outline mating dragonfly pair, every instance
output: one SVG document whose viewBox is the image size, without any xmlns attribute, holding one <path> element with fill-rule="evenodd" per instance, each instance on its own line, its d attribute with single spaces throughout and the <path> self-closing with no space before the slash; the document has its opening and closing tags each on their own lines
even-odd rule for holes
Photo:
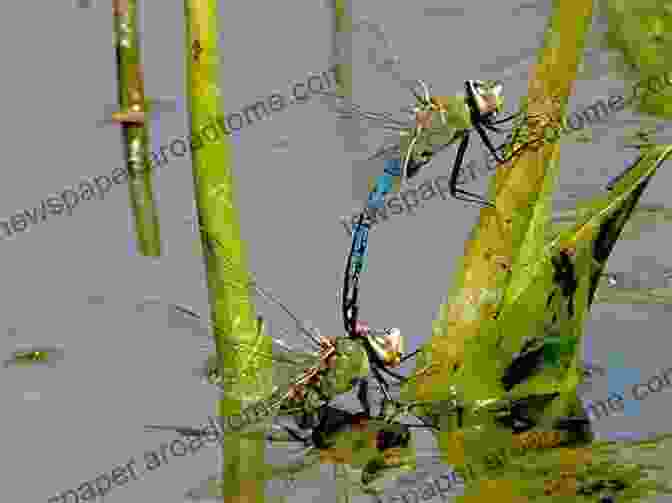
<svg viewBox="0 0 672 503">
<path fill-rule="evenodd" d="M 255 277 L 251 275 L 241 282 L 229 281 L 232 288 L 256 298 L 255 304 L 262 303 L 267 310 L 279 310 L 279 315 L 267 319 L 263 316 L 259 317 L 257 326 L 259 341 L 263 335 L 264 327 L 272 322 L 281 326 L 283 321 L 291 322 L 302 346 L 310 348 L 301 350 L 289 340 L 289 330 L 279 330 L 284 337 L 271 337 L 271 352 L 260 351 L 255 343 L 230 342 L 226 350 L 237 351 L 249 358 L 248 361 L 271 360 L 273 364 L 275 389 L 268 395 L 276 397 L 274 415 L 293 418 L 298 430 L 321 430 L 329 419 L 323 410 L 336 398 L 357 389 L 357 396 L 365 417 L 373 418 L 370 391 L 370 378 L 377 385 L 383 396 L 378 417 L 389 423 L 398 422 L 398 418 L 409 411 L 409 407 L 392 397 L 392 391 L 404 383 L 428 373 L 432 369 L 424 369 L 407 378 L 390 370 L 399 367 L 418 353 L 404 354 L 404 341 L 399 329 L 374 329 L 363 323 L 358 323 L 356 329 L 343 337 L 323 337 L 317 328 L 310 328 L 276 297 L 258 284 Z M 222 329 L 207 322 L 197 313 L 185 306 L 158 301 L 170 307 L 171 311 L 198 323 L 207 333 L 212 330 L 218 335 L 224 335 Z M 215 355 L 211 355 L 197 373 L 203 379 L 223 387 L 225 383 Z M 215 237 L 201 228 L 207 253 L 217 254 L 224 249 Z M 307 442 L 307 437 L 295 429 L 283 427 L 283 431 L 292 438 Z M 219 260 L 233 273 L 233 266 L 229 258 L 220 256 Z M 384 373 L 395 378 L 396 383 L 390 383 L 383 377 Z M 205 348 L 212 352 L 213 346 L 210 340 Z M 226 337 L 221 337 L 223 344 L 227 344 Z"/>
<path fill-rule="evenodd" d="M 393 468 L 397 469 L 404 463 L 389 453 L 405 447 L 411 427 L 438 430 L 440 424 L 447 424 L 441 417 L 452 416 L 457 418 L 457 429 L 463 426 L 463 418 L 468 417 L 479 404 L 464 404 L 457 399 L 449 405 L 417 402 L 405 403 L 390 396 L 392 389 L 409 380 L 425 375 L 431 369 L 424 369 L 407 378 L 399 376 L 398 383 L 388 383 L 379 373 L 400 364 L 416 354 L 403 355 L 402 335 L 395 330 L 375 331 L 358 322 L 358 331 L 345 337 L 333 339 L 322 347 L 333 347 L 334 351 L 326 359 L 326 366 L 319 352 L 300 351 L 281 338 L 273 337 L 273 353 L 260 352 L 254 345 L 237 344 L 234 348 L 248 355 L 272 360 L 275 367 L 295 369 L 300 374 L 277 386 L 283 388 L 284 398 L 275 419 L 286 418 L 295 421 L 295 427 L 275 423 L 267 438 L 269 442 L 297 442 L 315 454 L 330 451 L 333 435 L 359 429 L 368 431 L 387 464 L 376 461 L 375 465 L 382 473 Z M 317 329 L 310 329 L 271 293 L 260 286 L 251 274 L 246 281 L 233 285 L 241 291 L 252 290 L 258 299 L 280 310 L 296 327 L 302 341 L 317 345 L 324 340 Z M 498 404 L 496 412 L 499 422 L 516 433 L 524 433 L 535 426 L 535 418 L 530 413 L 530 399 L 520 399 L 515 401 L 505 400 Z M 356 385 L 360 385 L 358 396 L 362 409 L 359 413 L 351 413 L 332 405 L 333 400 L 354 389 Z M 218 334 L 221 330 L 207 323 L 191 309 L 180 305 L 166 303 L 172 312 L 198 323 L 207 338 L 211 328 Z M 214 384 L 223 385 L 215 357 L 210 356 L 196 374 Z M 368 370 L 378 384 L 383 395 L 378 416 L 373 416 L 368 394 Z M 149 426 L 154 430 L 171 430 L 187 436 L 205 435 L 207 431 L 197 428 L 165 426 Z M 570 432 L 585 425 L 583 418 L 564 418 L 563 422 L 557 426 Z M 401 423 L 400 417 L 414 415 L 421 424 L 414 425 Z M 364 471 L 369 482 L 374 478 L 372 468 Z M 310 374 L 318 379 L 307 382 L 304 377 Z M 211 237 L 213 252 L 217 242 Z M 205 349 L 213 350 L 211 341 Z M 305 370 L 312 359 L 314 365 Z M 280 316 L 273 319 L 280 323 Z M 263 318 L 258 326 L 265 324 Z"/>
</svg>

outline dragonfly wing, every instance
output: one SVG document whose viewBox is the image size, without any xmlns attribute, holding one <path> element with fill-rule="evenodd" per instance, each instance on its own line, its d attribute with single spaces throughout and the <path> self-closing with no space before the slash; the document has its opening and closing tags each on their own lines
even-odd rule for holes
<svg viewBox="0 0 672 503">
<path fill-rule="evenodd" d="M 275 328 L 276 322 L 280 328 L 283 321 L 289 321 L 292 329 L 301 340 L 302 345 L 309 343 L 313 345 L 313 350 L 321 348 L 322 339 L 314 328 L 308 326 L 309 322 L 300 319 L 276 296 L 260 285 L 252 274 L 248 274 L 247 276 L 239 280 L 230 279 L 225 282 L 242 296 L 252 298 L 260 311 L 262 309 L 270 313 L 275 312 L 273 316 L 264 314 L 261 316 L 270 329 Z M 205 246 L 208 253 L 218 253 L 218 257 L 224 264 L 224 270 L 233 274 L 235 269 L 230 261 L 219 252 L 222 248 L 216 238 L 210 236 Z M 195 319 L 202 318 L 187 307 L 173 304 L 179 310 Z M 159 298 L 158 303 L 164 303 Z M 291 348 L 300 351 L 301 349 Z M 271 323 L 275 326 L 270 327 Z"/>
<path fill-rule="evenodd" d="M 239 352 L 249 359 L 260 359 L 272 362 L 272 383 L 275 388 L 273 395 L 277 397 L 286 396 L 293 385 L 302 378 L 306 370 L 319 364 L 320 359 L 318 353 L 307 351 L 301 352 L 290 349 L 286 343 L 281 339 L 266 336 L 258 338 L 259 344 L 229 343 L 225 340 L 221 344 L 230 344 L 231 350 Z M 211 335 L 212 330 L 216 335 L 220 330 L 203 320 L 200 316 L 188 307 L 162 302 L 184 325 L 185 319 L 189 324 L 191 329 L 203 337 L 202 350 L 210 352 L 198 368 L 193 369 L 192 374 L 204 382 L 216 385 L 221 388 L 225 386 L 225 382 L 219 375 L 219 369 L 214 340 Z M 271 398 L 268 394 L 260 399 L 266 401 Z M 159 303 L 155 297 L 151 303 Z M 275 400 L 278 406 L 282 400 Z M 264 347 L 260 346 L 265 343 Z"/>
<path fill-rule="evenodd" d="M 267 352 L 259 350 L 251 345 L 236 343 L 232 345 L 253 357 L 260 357 L 273 361 L 273 379 L 274 391 L 262 399 L 267 410 L 272 411 L 285 403 L 290 394 L 290 390 L 296 385 L 302 383 L 305 379 L 307 371 L 319 364 L 319 355 L 307 353 L 295 353 L 286 349 L 284 345 L 279 344 L 277 339 L 271 339 L 271 346 L 275 351 Z M 211 371 L 217 368 L 217 358 L 215 354 L 208 356 L 204 367 L 195 373 L 200 377 L 207 379 Z M 293 412 L 286 409 L 285 414 Z M 216 333 L 218 328 L 214 328 Z M 250 427 L 254 423 L 249 423 Z M 185 309 L 180 311 L 184 313 Z"/>
<path fill-rule="evenodd" d="M 308 364 L 316 364 L 319 359 L 318 353 L 310 350 L 301 351 L 288 344 L 286 339 L 265 335 L 270 341 L 271 351 L 259 350 L 256 344 L 238 343 L 223 341 L 223 343 L 229 345 L 233 349 L 245 351 L 252 355 L 295 367 L 302 367 Z M 208 347 L 214 349 L 214 342 L 210 336 L 211 329 L 215 335 L 222 333 L 222 330 L 203 320 L 200 315 L 181 305 L 173 304 L 174 312 L 178 313 L 195 323 L 198 323 L 199 328 L 204 336 L 210 338 Z"/>
<path fill-rule="evenodd" d="M 334 93 L 326 92 L 316 92 L 337 106 L 335 111 L 339 118 L 356 118 L 370 122 L 375 127 L 399 131 L 414 128 L 414 119 L 398 119 L 386 112 L 373 112 L 365 111 L 361 106 L 351 102 L 349 98 L 344 97 Z"/>
<path fill-rule="evenodd" d="M 384 160 L 388 160 L 399 159 L 401 154 L 401 148 L 399 143 L 389 145 L 385 145 L 381 147 L 371 156 L 366 160 L 378 160 L 376 159 Z"/>
<path fill-rule="evenodd" d="M 176 432 L 181 435 L 187 437 L 199 437 L 207 435 L 207 433 L 204 429 L 182 426 L 149 425 L 145 425 L 145 431 L 172 431 Z"/>
<path fill-rule="evenodd" d="M 230 280 L 228 283 L 243 292 L 252 297 L 256 297 L 256 300 L 263 301 L 269 308 L 273 307 L 281 310 L 284 315 L 276 317 L 265 316 L 265 320 L 279 320 L 284 317 L 285 321 L 288 317 L 292 322 L 293 328 L 299 336 L 303 337 L 305 342 L 311 342 L 315 348 L 321 348 L 321 340 L 318 334 L 308 329 L 305 321 L 301 320 L 276 296 L 270 292 L 267 288 L 263 288 L 252 274 L 248 274 L 242 281 Z M 218 257 L 224 264 L 226 271 L 227 269 L 233 274 L 235 269 L 229 259 L 223 255 L 224 248 L 216 237 L 211 235 L 205 234 L 206 248 L 209 253 L 216 253 Z"/>
</svg>

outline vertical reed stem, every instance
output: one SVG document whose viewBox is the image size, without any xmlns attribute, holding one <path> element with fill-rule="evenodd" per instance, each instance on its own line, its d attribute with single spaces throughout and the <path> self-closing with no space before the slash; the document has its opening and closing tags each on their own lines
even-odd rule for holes
<svg viewBox="0 0 672 503">
<path fill-rule="evenodd" d="M 135 224 L 138 251 L 144 256 L 159 257 L 161 253 L 160 229 L 158 219 L 158 212 L 153 193 L 151 165 L 148 156 L 150 151 L 149 128 L 145 112 L 147 104 L 145 100 L 141 48 L 137 27 L 138 21 L 137 0 L 113 0 L 114 26 L 116 38 L 116 53 L 118 72 L 118 95 L 121 111 L 114 115 L 114 119 L 121 124 L 129 179 L 129 188 L 130 202 Z"/>
<path fill-rule="evenodd" d="M 235 283 L 243 284 L 248 276 L 246 250 L 240 234 L 239 214 L 235 203 L 230 140 L 226 137 L 217 142 L 198 141 L 199 134 L 213 118 L 222 116 L 221 89 L 218 83 L 219 76 L 217 0 L 185 0 L 188 105 L 189 109 L 195 196 L 202 242 L 208 251 L 204 253 L 212 323 L 221 329 L 214 335 L 218 360 L 225 390 L 218 406 L 218 416 L 228 416 L 239 413 L 247 404 L 268 393 L 268 388 L 260 384 L 261 366 L 270 367 L 270 362 L 261 363 L 244 352 L 232 350 L 230 343 L 254 344 L 258 336 L 256 314 L 249 295 L 235 287 Z M 264 501 L 265 439 L 262 431 L 258 438 L 243 437 L 235 433 L 226 436 L 223 443 L 223 462 L 222 473 L 224 502 Z M 227 267 L 226 258 L 231 261 L 232 267 Z M 268 345 L 260 349 L 271 351 Z"/>
</svg>

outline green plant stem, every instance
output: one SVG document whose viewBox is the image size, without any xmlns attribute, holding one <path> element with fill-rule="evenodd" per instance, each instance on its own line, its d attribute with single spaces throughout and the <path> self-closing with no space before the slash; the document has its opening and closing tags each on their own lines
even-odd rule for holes
<svg viewBox="0 0 672 503">
<path fill-rule="evenodd" d="M 352 19 L 349 7 L 350 0 L 334 0 L 334 49 L 338 52 L 337 56 L 338 60 L 335 70 L 335 74 L 338 87 L 338 95 L 352 97 Z M 347 38 L 348 44 L 343 43 Z"/>
<path fill-rule="evenodd" d="M 130 202 L 135 224 L 138 251 L 144 256 L 161 257 L 161 242 L 157 208 L 153 194 L 151 164 L 148 157 L 150 151 L 149 128 L 147 122 L 135 124 L 126 122 L 121 125 L 125 148 L 125 155 L 129 178 L 129 188 Z M 138 17 L 137 0 L 114 0 L 114 26 L 116 38 L 116 54 L 118 70 L 118 97 L 122 113 L 132 110 L 136 107 L 140 110 L 146 109 L 140 39 L 138 37 L 137 23 Z"/>
<path fill-rule="evenodd" d="M 214 335 L 217 354 L 224 390 L 218 405 L 218 415 L 225 416 L 238 413 L 247 405 L 269 392 L 268 381 L 260 385 L 263 367 L 270 371 L 270 363 L 263 363 L 231 349 L 231 343 L 254 344 L 258 336 L 256 314 L 249 295 L 242 292 L 235 285 L 244 283 L 248 277 L 246 249 L 241 238 L 238 210 L 236 206 L 230 143 L 227 137 L 219 142 L 204 142 L 191 148 L 196 203 L 202 241 L 205 247 L 205 262 L 212 323 L 221 329 Z M 217 0 L 185 0 L 187 64 L 187 85 L 191 136 L 196 138 L 204 124 L 223 114 L 219 77 Z M 223 439 L 223 458 L 224 502 L 264 501 L 265 441 L 262 431 L 256 439 L 232 433 Z M 269 345 L 259 347 L 260 351 L 271 351 Z M 219 245 L 212 245 L 214 239 Z M 262 341 L 269 342 L 266 336 Z"/>
</svg>

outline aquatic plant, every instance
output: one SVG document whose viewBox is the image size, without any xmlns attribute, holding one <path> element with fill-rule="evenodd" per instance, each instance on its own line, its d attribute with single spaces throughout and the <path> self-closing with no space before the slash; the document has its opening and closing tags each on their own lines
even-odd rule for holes
<svg viewBox="0 0 672 503">
<path fill-rule="evenodd" d="M 580 361 L 583 326 L 611 252 L 653 175 L 672 152 L 672 145 L 643 144 L 639 157 L 607 194 L 598 194 L 585 203 L 585 210 L 565 229 L 550 236 L 552 197 L 559 171 L 560 144 L 545 141 L 544 132 L 549 127 L 558 127 L 573 87 L 593 9 L 592 0 L 555 1 L 538 62 L 531 71 L 528 94 L 520 104 L 527 113 L 517 127 L 521 133 L 510 149 L 525 148 L 521 156 L 499 167 L 490 186 L 490 199 L 496 200 L 496 209 L 484 208 L 466 244 L 447 303 L 441 306 L 439 319 L 434 323 L 432 337 L 417 365 L 437 364 L 442 371 L 404 389 L 407 399 L 453 402 L 458 413 L 436 415 L 441 424 L 439 439 L 443 462 L 461 467 L 482 463 L 486 453 L 518 445 L 554 456 L 556 487 L 566 487 L 561 492 L 576 501 L 576 492 L 567 480 L 579 478 L 579 471 L 596 467 L 598 449 L 575 391 L 583 370 Z M 546 493 L 539 478 L 520 479 L 520 470 L 510 462 L 501 470 L 469 483 L 463 501 L 492 499 L 521 502 L 541 488 L 540 497 L 555 495 L 554 489 Z M 550 395 L 551 400 L 538 400 L 526 408 L 533 419 L 528 432 L 517 432 L 499 420 L 491 406 L 506 403 Z M 644 475 L 612 475 L 625 484 L 618 494 L 632 494 Z M 530 435 L 547 440 L 538 445 L 519 442 Z M 584 426 L 575 430 L 558 426 L 573 421 Z"/>
<path fill-rule="evenodd" d="M 116 54 L 118 73 L 118 93 L 121 110 L 113 115 L 112 119 L 121 124 L 124 141 L 131 209 L 134 217 L 138 251 L 145 256 L 157 257 L 161 256 L 161 244 L 158 212 L 153 193 L 149 142 L 148 105 L 144 92 L 144 74 L 142 65 L 141 48 L 138 30 L 138 0 L 113 0 Z"/>
<path fill-rule="evenodd" d="M 258 330 L 256 313 L 249 296 L 235 287 L 235 281 L 242 282 L 248 276 L 245 244 L 241 238 L 238 211 L 236 206 L 231 147 L 227 137 L 219 142 L 203 142 L 192 149 L 192 160 L 198 227 L 202 242 L 209 296 L 211 324 L 220 328 L 213 333 L 222 388 L 222 396 L 217 408 L 217 416 L 228 416 L 239 413 L 247 405 L 267 393 L 271 384 L 268 361 L 251 355 L 231 350 L 230 344 L 257 344 L 261 350 L 270 350 L 270 340 Z M 219 83 L 218 28 L 217 4 L 216 0 L 185 0 L 187 85 L 191 136 L 195 139 L 206 123 L 224 114 Z M 258 438 L 232 433 L 225 435 L 222 444 L 222 479 L 226 481 L 223 491 L 224 502 L 264 501 L 265 449 L 264 431 L 260 431 Z"/>
</svg>

